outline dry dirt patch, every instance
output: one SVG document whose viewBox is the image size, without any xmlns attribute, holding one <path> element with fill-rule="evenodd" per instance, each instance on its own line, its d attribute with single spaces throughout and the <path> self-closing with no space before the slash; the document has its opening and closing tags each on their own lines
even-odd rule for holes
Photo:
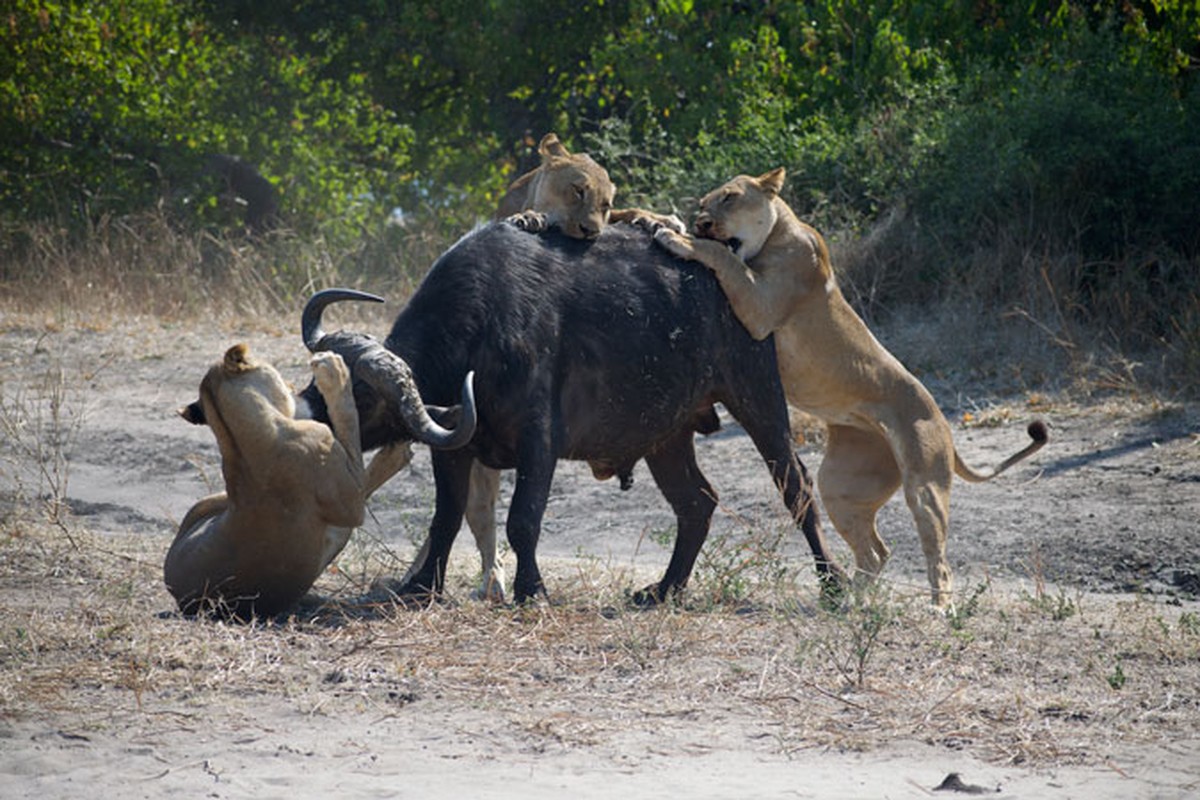
<svg viewBox="0 0 1200 800">
<path fill-rule="evenodd" d="M 765 469 L 735 425 L 700 441 L 700 458 L 723 503 L 686 605 L 642 614 L 626 608 L 623 593 L 652 579 L 665 565 L 671 518 L 643 467 L 631 492 L 592 480 L 585 466 L 566 464 L 558 472 L 541 545 L 553 602 L 525 609 L 490 608 L 465 601 L 476 565 L 466 540 L 457 548 L 449 603 L 418 611 L 360 602 L 373 576 L 401 572 L 433 508 L 427 455 L 372 503 L 373 518 L 318 589 L 326 600 L 281 623 L 247 627 L 179 619 L 161 585 L 161 560 L 180 515 L 220 479 L 211 435 L 175 419 L 174 408 L 192 399 L 204 368 L 233 341 L 247 341 L 300 383 L 306 362 L 294 332 L 249 328 L 206 331 L 146 321 L 56 330 L 29 320 L 7 320 L 0 341 L 5 431 L 0 569 L 0 784 L 6 796 L 105 793 L 157 796 L 202 788 L 216 796 L 268 796 L 290 786 L 312 794 L 338 787 L 367 791 L 542 796 L 691 791 L 695 796 L 925 796 L 953 769 L 970 782 L 1028 796 L 1185 797 L 1200 788 L 1200 610 L 1195 601 L 1200 532 L 1200 450 L 1196 408 L 1133 401 L 1081 406 L 1034 396 L 978 401 L 956 410 L 956 438 L 969 461 L 985 466 L 1020 446 L 1031 413 L 1049 419 L 1053 442 L 1029 463 L 989 485 L 956 485 L 950 551 L 958 586 L 957 613 L 946 617 L 928 611 L 921 553 L 902 503 L 888 504 L 879 524 L 895 553 L 884 587 L 833 613 L 818 607 L 811 569 L 789 533 Z M 820 449 L 807 446 L 802 457 L 816 467 Z"/>
</svg>

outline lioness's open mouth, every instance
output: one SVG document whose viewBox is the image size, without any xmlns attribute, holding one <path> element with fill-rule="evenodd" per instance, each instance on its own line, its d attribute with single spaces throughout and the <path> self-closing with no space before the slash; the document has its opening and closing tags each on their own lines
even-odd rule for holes
<svg viewBox="0 0 1200 800">
<path fill-rule="evenodd" d="M 735 254 L 739 254 L 744 241 L 737 237 L 731 237 L 727 239 L 723 239 L 713 234 L 711 228 L 705 228 L 701 226 L 697 226 L 695 235 L 699 238 L 707 239 L 723 243 L 732 250 Z"/>
</svg>

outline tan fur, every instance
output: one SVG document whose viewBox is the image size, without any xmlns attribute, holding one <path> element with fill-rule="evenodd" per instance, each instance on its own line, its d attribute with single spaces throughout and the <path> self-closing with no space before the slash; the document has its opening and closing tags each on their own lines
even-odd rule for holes
<svg viewBox="0 0 1200 800">
<path fill-rule="evenodd" d="M 554 133 L 547 133 L 539 144 L 540 165 L 516 180 L 501 200 L 496 215 L 496 219 L 506 219 L 528 231 L 539 232 L 555 227 L 570 237 L 581 239 L 595 239 L 608 223 L 617 222 L 639 225 L 652 231 L 663 225 L 683 233 L 685 227 L 677 217 L 636 209 L 612 209 L 616 190 L 606 170 L 586 154 L 571 154 Z"/>
<path fill-rule="evenodd" d="M 890 553 L 875 527 L 877 510 L 902 486 L 921 540 L 934 604 L 943 606 L 951 601 L 952 579 L 945 552 L 952 475 L 974 482 L 988 480 L 1040 448 L 1046 441 L 1045 425 L 1037 421 L 1029 428 L 1033 442 L 985 475 L 971 470 L 957 454 L 949 425 L 925 386 L 879 343 L 841 294 L 831 268 L 827 246 L 818 232 L 799 220 L 779 195 L 786 172 L 780 168 L 756 178 L 742 175 L 702 197 L 693 238 L 662 229 L 655 234 L 659 243 L 678 256 L 703 263 L 716 274 L 738 318 L 757 340 L 774 333 L 780 372 L 789 404 L 826 422 L 829 440 L 818 478 L 819 492 L 829 517 L 853 551 L 860 581 L 878 577 Z"/>
<path fill-rule="evenodd" d="M 301 597 L 345 545 L 354 527 L 362 523 L 366 497 L 411 460 L 408 444 L 383 448 L 364 472 L 358 419 L 348 371 L 339 355 L 325 352 L 315 354 L 311 362 L 315 380 L 328 406 L 333 429 L 315 421 L 295 419 L 295 399 L 274 367 L 251 359 L 245 344 L 229 348 L 222 362 L 212 367 L 201 382 L 199 406 L 215 435 L 221 453 L 225 492 L 203 498 L 187 513 L 164 560 L 164 580 L 183 611 L 214 611 L 243 617 L 273 615 L 285 610 Z M 180 413 L 190 419 L 194 412 L 183 408 Z"/>
</svg>

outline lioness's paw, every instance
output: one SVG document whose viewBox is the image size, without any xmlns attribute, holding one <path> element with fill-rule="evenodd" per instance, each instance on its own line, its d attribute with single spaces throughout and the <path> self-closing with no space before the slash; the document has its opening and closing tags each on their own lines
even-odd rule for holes
<svg viewBox="0 0 1200 800">
<path fill-rule="evenodd" d="M 638 214 L 628 222 L 652 234 L 656 234 L 659 230 L 666 229 L 672 230 L 680 234 L 686 233 L 686 227 L 680 218 L 673 214 L 665 216 L 659 215 Z"/>
<path fill-rule="evenodd" d="M 310 362 L 315 381 L 320 392 L 327 398 L 342 391 L 349 383 L 349 372 L 341 356 L 336 353 L 325 351 L 313 353 Z"/>
<path fill-rule="evenodd" d="M 545 231 L 550 227 L 547 216 L 540 212 L 533 210 L 527 210 L 520 213 L 509 216 L 506 221 L 525 231 L 530 232 L 537 233 Z"/>
<path fill-rule="evenodd" d="M 653 234 L 656 243 L 677 257 L 685 259 L 693 259 L 695 254 L 694 246 L 691 237 L 665 227 L 661 227 Z"/>
</svg>

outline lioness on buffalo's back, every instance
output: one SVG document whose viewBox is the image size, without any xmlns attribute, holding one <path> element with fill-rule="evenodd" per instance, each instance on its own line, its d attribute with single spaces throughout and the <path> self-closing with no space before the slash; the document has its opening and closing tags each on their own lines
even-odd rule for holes
<svg viewBox="0 0 1200 800">
<path fill-rule="evenodd" d="M 683 223 L 673 215 L 663 215 L 640 209 L 612 209 L 616 189 L 605 169 L 586 154 L 570 152 L 554 133 L 547 133 L 538 145 L 541 164 L 515 180 L 500 201 L 495 216 L 530 232 L 540 232 L 555 229 L 572 238 L 588 240 L 597 237 L 610 222 L 633 224 L 652 231 L 661 226 L 684 232 Z M 495 601 L 503 600 L 503 571 L 497 559 L 495 513 L 499 495 L 500 473 L 477 462 L 473 469 L 468 493 L 467 522 L 476 540 L 482 562 L 482 580 L 474 596 Z M 617 476 L 622 490 L 632 487 L 632 463 L 619 465 L 596 461 L 590 464 L 595 478 L 602 480 Z M 709 434 L 719 428 L 719 420 L 712 408 L 696 417 L 696 430 Z M 424 548 L 414 560 L 408 578 L 420 571 L 428 551 Z"/>
<path fill-rule="evenodd" d="M 1040 449 L 1049 438 L 1044 423 L 1035 420 L 1027 429 L 1032 442 L 986 474 L 968 468 L 956 450 L 949 425 L 926 387 L 880 344 L 842 295 L 832 270 L 826 243 L 817 231 L 799 220 L 780 196 L 786 171 L 782 167 L 758 177 L 740 175 L 702 197 L 694 228 L 697 239 L 664 229 L 655 232 L 657 241 L 677 256 L 698 261 L 714 272 L 740 321 L 757 340 L 774 335 L 784 390 L 790 404 L 825 421 L 828 435 L 825 456 L 818 474 L 818 487 L 826 512 L 855 555 L 858 578 L 870 580 L 880 575 L 890 553 L 875 527 L 879 508 L 901 487 L 921 540 L 934 604 L 941 606 L 951 602 L 952 578 L 945 554 L 950 491 L 954 474 L 970 482 L 986 481 Z"/>
<path fill-rule="evenodd" d="M 555 228 L 575 239 L 594 239 L 610 223 L 625 223 L 638 225 L 652 231 L 662 226 L 682 232 L 686 229 L 675 215 L 663 215 L 637 208 L 613 209 L 616 189 L 607 171 L 587 154 L 569 152 L 554 133 L 548 133 L 540 141 L 538 151 L 541 161 L 538 167 L 526 173 L 513 182 L 498 204 L 496 219 L 504 219 L 528 231 L 537 232 Z"/>
<path fill-rule="evenodd" d="M 636 595 L 643 602 L 657 602 L 685 586 L 716 507 L 715 493 L 696 465 L 693 437 L 698 418 L 721 401 L 746 430 L 763 457 L 811 551 L 824 587 L 835 590 L 843 577 L 828 553 L 811 498 L 808 476 L 792 450 L 786 408 L 771 341 L 755 342 L 733 315 L 716 281 L 707 272 L 670 257 L 645 232 L 631 226 L 611 226 L 593 241 L 574 240 L 555 233 L 533 237 L 506 223 L 494 223 L 467 235 L 438 259 L 396 320 L 384 344 L 397 361 L 408 365 L 422 397 L 431 403 L 448 402 L 467 370 L 475 370 L 478 426 L 471 442 L 460 450 L 434 450 L 433 467 L 437 494 L 427 559 L 398 592 L 429 593 L 442 589 L 449 550 L 463 520 L 472 465 L 477 459 L 491 469 L 516 468 L 517 477 L 507 519 L 507 535 L 517 561 L 513 596 L 521 602 L 545 591 L 535 553 L 556 462 L 560 457 L 625 466 L 643 458 L 678 520 L 673 554 L 662 580 Z M 406 440 L 410 433 L 396 422 L 393 403 L 375 381 L 354 387 L 364 448 Z M 358 375 L 360 349 L 353 334 L 320 335 L 318 320 L 306 322 L 305 339 L 342 355 Z M 313 386 L 301 392 L 319 420 L 328 416 Z"/>
</svg>

